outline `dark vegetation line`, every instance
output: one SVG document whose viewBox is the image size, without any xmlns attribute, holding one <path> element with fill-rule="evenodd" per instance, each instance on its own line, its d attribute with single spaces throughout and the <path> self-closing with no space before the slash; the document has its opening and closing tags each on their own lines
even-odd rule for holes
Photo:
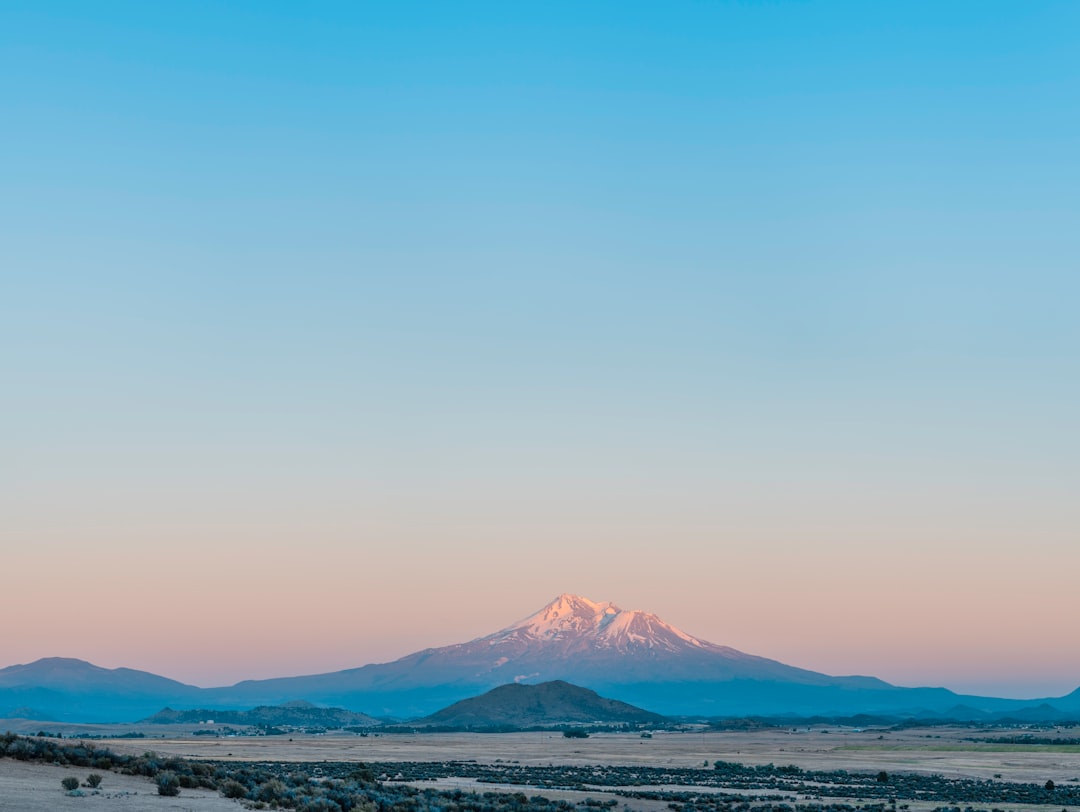
<svg viewBox="0 0 1080 812">
<path fill-rule="evenodd" d="M 966 737 L 962 740 L 977 743 L 1034 745 L 1063 746 L 1075 746 L 1080 745 L 1080 737 L 1060 737 L 1038 736 L 1030 734 L 1022 734 L 1021 735 L 990 737 Z"/>
<path fill-rule="evenodd" d="M 643 786 L 679 785 L 754 792 L 758 801 L 760 792 L 786 793 L 776 798 L 789 801 L 795 796 L 806 798 L 850 798 L 890 800 L 895 798 L 948 804 L 975 803 L 1080 805 L 1080 786 L 1027 784 L 910 773 L 827 771 L 804 770 L 796 766 L 749 766 L 717 760 L 712 767 L 682 768 L 635 766 L 542 766 L 499 763 L 449 762 L 415 763 L 402 762 L 371 764 L 396 780 L 420 780 L 451 777 L 472 778 L 483 783 L 519 784 L 537 788 L 587 790 L 601 787 L 619 789 Z"/>
<path fill-rule="evenodd" d="M 894 812 L 909 808 L 897 800 L 940 804 L 938 812 L 961 812 L 959 804 L 968 805 L 964 812 L 988 812 L 971 808 L 971 804 L 1039 804 L 1063 807 L 1080 805 L 1080 787 L 1013 783 L 994 780 L 951 779 L 933 775 L 811 771 L 792 766 L 749 766 L 717 760 L 711 768 L 679 768 L 595 766 L 525 766 L 511 763 L 483 764 L 467 761 L 427 762 L 236 762 L 194 761 L 147 752 L 140 756 L 118 754 L 89 742 L 73 745 L 50 739 L 28 738 L 9 733 L 0 736 L 0 757 L 144 776 L 168 790 L 199 787 L 217 791 L 254 809 L 295 809 L 304 812 L 457 812 L 570 812 L 575 809 L 616 806 L 618 801 L 588 799 L 576 805 L 520 792 L 472 792 L 415 788 L 403 782 L 455 777 L 539 789 L 598 791 L 626 797 L 666 802 L 674 812 Z M 733 793 L 670 791 L 655 788 L 676 785 L 737 791 Z M 859 804 L 829 800 L 859 798 Z"/>
<path fill-rule="evenodd" d="M 422 790 L 403 784 L 379 780 L 373 767 L 362 763 L 334 764 L 332 772 L 324 769 L 332 765 L 265 762 L 249 763 L 194 761 L 147 752 L 140 756 L 122 755 L 92 744 L 68 745 L 49 739 L 32 739 L 8 733 L 0 737 L 0 757 L 144 776 L 156 783 L 160 794 L 179 794 L 184 787 L 214 789 L 227 798 L 242 800 L 250 809 L 286 809 L 304 812 L 501 812 L 574 812 L 576 805 L 521 793 Z M 589 801 L 585 806 L 612 806 L 617 802 Z"/>
<path fill-rule="evenodd" d="M 873 727 L 901 731 L 913 729 L 957 726 L 987 730 L 1042 729 L 1046 730 L 1080 726 L 1080 719 L 1057 719 L 1050 721 L 1035 721 L 1006 717 L 995 719 L 973 720 L 939 716 L 931 718 L 898 716 L 883 714 L 864 714 L 842 716 L 751 716 L 702 718 L 698 717 L 670 717 L 671 721 L 678 723 L 705 723 L 713 730 L 735 731 L 765 729 L 803 728 L 827 726 L 867 728 Z"/>
</svg>

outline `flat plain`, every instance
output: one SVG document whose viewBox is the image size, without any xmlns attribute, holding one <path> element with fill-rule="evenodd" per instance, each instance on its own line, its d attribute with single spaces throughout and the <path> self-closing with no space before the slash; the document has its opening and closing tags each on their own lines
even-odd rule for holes
<svg viewBox="0 0 1080 812">
<path fill-rule="evenodd" d="M 104 779 L 99 790 L 81 789 L 82 795 L 72 796 L 62 791 L 61 781 L 70 775 L 84 782 L 89 770 L 5 759 L 0 759 L 0 810 L 7 812 L 33 812 L 53 810 L 108 810 L 112 812 L 179 812 L 184 809 L 193 812 L 236 812 L 241 808 L 236 802 L 223 798 L 216 792 L 203 789 L 184 790 L 179 797 L 165 797 L 158 795 L 154 784 L 147 778 L 104 771 Z"/>
<path fill-rule="evenodd" d="M 147 751 L 190 759 L 229 762 L 278 762 L 306 764 L 316 771 L 316 762 L 421 763 L 579 767 L 590 765 L 700 770 L 719 760 L 747 765 L 794 765 L 806 771 L 844 770 L 855 773 L 921 774 L 992 782 L 1010 782 L 1042 786 L 1048 779 L 1063 787 L 1080 788 L 1080 747 L 1068 744 L 1004 744 L 970 740 L 1015 735 L 1016 731 L 953 727 L 903 729 L 814 726 L 733 731 L 654 731 L 649 739 L 638 733 L 594 733 L 587 739 L 565 738 L 558 732 L 482 733 L 371 733 L 367 735 L 197 736 L 96 739 L 94 745 L 137 756 Z M 143 809 L 187 809 L 198 812 L 240 808 L 236 804 L 207 791 L 184 790 L 179 799 L 158 798 L 150 781 L 108 772 L 101 794 L 70 799 L 59 788 L 60 779 L 76 771 L 47 765 L 29 765 L 0 758 L 0 811 L 74 808 Z M 435 780 L 411 782 L 417 786 L 474 791 L 520 792 L 576 802 L 588 797 L 615 799 L 621 808 L 633 812 L 660 812 L 669 806 L 660 800 L 610 795 L 612 787 L 587 788 L 587 792 L 484 782 L 451 771 Z M 1047 738 L 1076 739 L 1080 729 L 1062 728 L 1036 733 Z M 715 788 L 657 785 L 642 789 L 724 792 Z M 1062 804 L 1034 806 L 1007 802 L 1003 810 L 1062 809 Z M 940 807 L 941 803 L 909 802 L 911 812 L 923 812 Z M 861 798 L 847 799 L 858 806 Z"/>
<path fill-rule="evenodd" d="M 371 734 L 367 736 L 288 736 L 103 740 L 99 743 L 119 752 L 138 753 L 148 750 L 196 759 L 251 761 L 347 761 L 366 762 L 513 761 L 533 765 L 637 765 L 695 767 L 721 760 L 751 765 L 790 764 L 809 770 L 916 772 L 947 776 L 1038 783 L 1050 780 L 1060 783 L 1080 778 L 1080 746 L 984 744 L 965 740 L 969 738 L 994 738 L 1012 732 L 959 727 L 902 729 L 819 727 L 773 728 L 747 731 L 655 732 L 650 739 L 635 733 L 594 733 L 587 739 L 567 739 L 556 732 Z M 1064 739 L 1080 736 L 1078 728 L 1060 728 L 1050 734 Z"/>
</svg>

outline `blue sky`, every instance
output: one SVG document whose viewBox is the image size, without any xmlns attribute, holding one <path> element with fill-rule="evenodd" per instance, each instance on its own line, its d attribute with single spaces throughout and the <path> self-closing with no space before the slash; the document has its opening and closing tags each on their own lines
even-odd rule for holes
<svg viewBox="0 0 1080 812">
<path fill-rule="evenodd" d="M 246 569 L 260 586 L 229 588 L 253 609 L 236 624 L 283 619 L 263 590 L 291 589 L 342 620 L 286 664 L 301 670 L 348 666 L 492 630 L 567 590 L 655 611 L 696 635 L 828 672 L 869 671 L 901 683 L 991 684 L 1018 693 L 1080 685 L 1071 590 L 1065 575 L 1078 565 L 1078 356 L 1080 8 L 1067 2 L 843 3 L 7 3 L 0 10 L 0 371 L 3 375 L 3 534 L 26 577 L 3 600 L 24 601 L 67 555 L 83 568 L 61 584 L 72 598 L 109 603 L 143 574 L 190 558 Z M 72 653 L 209 681 L 285 668 L 258 644 L 219 665 L 173 663 L 165 652 L 70 637 L 57 617 L 10 641 L 13 660 Z M 458 605 L 436 630 L 408 613 L 382 631 L 346 621 L 396 595 L 404 578 L 420 607 Z M 941 631 L 903 645 L 911 587 Z M 850 619 L 823 591 L 857 591 L 861 617 Z M 774 611 L 745 609 L 780 583 L 786 596 Z M 864 624 L 894 630 L 893 645 L 867 641 Z M 739 584 L 718 594 L 714 576 L 731 569 Z M 366 572 L 362 595 L 339 573 Z M 1007 613 L 991 593 L 1018 596 Z"/>
</svg>

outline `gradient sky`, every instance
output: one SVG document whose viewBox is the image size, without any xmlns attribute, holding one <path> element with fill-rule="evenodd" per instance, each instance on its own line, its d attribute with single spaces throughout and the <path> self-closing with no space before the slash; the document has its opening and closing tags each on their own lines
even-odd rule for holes
<svg viewBox="0 0 1080 812">
<path fill-rule="evenodd" d="M 201 685 L 344 668 L 483 635 L 527 615 L 564 590 L 651 611 L 696 636 L 815 670 L 1013 696 L 1059 695 L 1080 686 L 1080 103 L 1080 4 L 1069 2 L 205 2 L 7 2 L 0 6 L 0 666 L 58 655 L 154 671 Z"/>
</svg>

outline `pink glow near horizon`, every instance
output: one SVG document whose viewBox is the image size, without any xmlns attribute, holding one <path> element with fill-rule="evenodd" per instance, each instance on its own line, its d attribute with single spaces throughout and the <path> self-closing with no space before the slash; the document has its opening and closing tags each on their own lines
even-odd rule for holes
<svg viewBox="0 0 1080 812">
<path fill-rule="evenodd" d="M 1080 290 L 1076 139 L 1080 3 L 897 3 L 484 3 L 467 13 L 447 3 L 234 3 L 0 3 L 0 27 L 12 48 L 0 142 L 0 666 L 54 655 L 143 669 L 202 685 L 350 667 L 481 636 L 514 622 L 566 591 L 651 611 L 694 636 L 810 669 L 1014 695 L 1062 694 L 1080 685 Z"/>
<path fill-rule="evenodd" d="M 1080 684 L 1080 647 L 1075 644 L 1074 577 L 1080 557 L 1067 529 L 1068 515 L 1045 503 L 1038 538 L 1027 538 L 1026 506 L 985 496 L 976 507 L 962 493 L 943 494 L 934 513 L 902 514 L 907 499 L 859 506 L 844 487 L 815 483 L 815 495 L 788 502 L 784 517 L 769 516 L 762 502 L 731 497 L 703 513 L 697 494 L 634 494 L 637 486 L 597 491 L 588 505 L 572 498 L 573 482 L 547 495 L 559 509 L 478 502 L 423 498 L 433 518 L 419 519 L 409 511 L 373 502 L 345 507 L 332 497 L 298 512 L 296 503 L 188 509 L 179 500 L 127 511 L 85 494 L 59 513 L 6 514 L 27 541 L 6 551 L 3 601 L 6 617 L 0 654 L 7 665 L 48 656 L 73 656 L 111 667 L 133 667 L 201 685 L 354 667 L 484 635 L 524 617 L 564 590 L 649 611 L 700 638 L 825 673 L 871 675 L 904 685 L 983 686 L 988 694 L 1061 695 Z M 155 511 L 171 516 L 166 526 L 155 522 Z"/>
<path fill-rule="evenodd" d="M 723 568 L 712 553 L 697 552 L 699 567 L 687 566 L 685 557 L 650 559 L 651 580 L 637 576 L 635 589 L 622 588 L 613 569 L 630 572 L 628 560 L 643 560 L 644 549 L 615 545 L 604 554 L 577 555 L 581 566 L 568 583 L 558 580 L 547 557 L 562 559 L 574 552 L 570 546 L 481 551 L 496 567 L 501 553 L 514 561 L 530 560 L 532 569 L 500 581 L 497 569 L 455 570 L 454 585 L 437 578 L 440 565 L 450 569 L 456 552 L 428 550 L 431 565 L 422 572 L 410 571 L 406 555 L 366 555 L 312 546 L 305 557 L 239 548 L 188 550 L 185 556 L 205 563 L 164 579 L 153 574 L 154 555 L 128 551 L 128 569 L 90 556 L 65 558 L 76 565 L 51 577 L 51 599 L 29 580 L 8 587 L 8 600 L 28 608 L 21 623 L 5 628 L 3 652 L 9 664 L 50 656 L 75 656 L 106 667 L 134 667 L 202 686 L 228 684 L 244 679 L 324 672 L 390 660 L 426 647 L 452 644 L 495 631 L 534 611 L 563 590 L 654 612 L 681 629 L 704 639 L 825 673 L 874 675 L 896 684 L 941 686 L 990 694 L 1028 697 L 1060 695 L 1080 685 L 1077 650 L 1061 641 L 1070 624 L 1071 575 L 1065 567 L 1042 573 L 1038 608 L 1025 607 L 1024 592 L 1008 588 L 1015 574 L 1007 568 L 980 570 L 977 589 L 965 589 L 952 568 L 918 574 L 926 567 L 913 559 L 870 577 L 866 571 L 816 567 L 788 548 L 792 568 L 769 571 L 776 549 L 747 553 Z M 20 566 L 28 573 L 35 557 L 23 552 Z M 36 564 L 52 570 L 52 559 Z"/>
</svg>

